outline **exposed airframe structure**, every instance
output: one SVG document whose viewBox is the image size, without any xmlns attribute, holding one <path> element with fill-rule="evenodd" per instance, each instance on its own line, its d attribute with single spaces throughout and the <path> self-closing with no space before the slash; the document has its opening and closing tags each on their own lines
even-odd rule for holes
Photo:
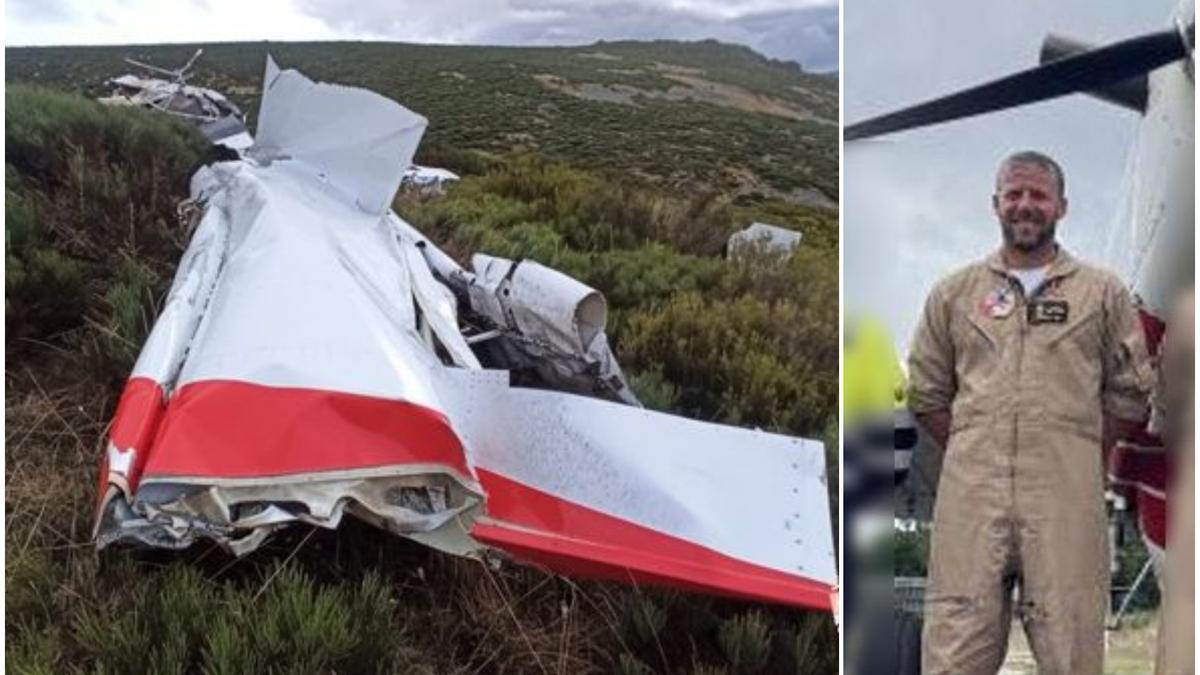
<svg viewBox="0 0 1200 675">
<path fill-rule="evenodd" d="M 600 293 L 547 267 L 477 255 L 469 273 L 388 209 L 426 126 L 426 119 L 373 92 L 311 81 L 295 70 L 280 71 L 268 57 L 257 138 L 241 159 L 204 166 L 192 178 L 190 193 L 202 212 L 161 312 L 121 397 L 102 465 L 95 531 L 98 547 L 122 541 L 172 549 L 209 539 L 240 555 L 254 549 L 273 531 L 296 521 L 334 528 L 346 513 L 458 556 L 497 552 L 569 575 L 655 583 L 813 608 L 834 608 L 836 571 L 823 447 L 815 441 L 711 424 L 643 409 L 628 390 L 605 337 L 606 305 Z"/>
<path fill-rule="evenodd" d="M 128 63 L 148 71 L 169 76 L 172 80 L 139 77 L 131 74 L 123 75 L 107 81 L 113 88 L 111 96 L 98 99 L 105 105 L 135 106 L 159 111 L 185 119 L 195 124 L 210 142 L 239 151 L 250 146 L 253 141 L 245 126 L 245 116 L 233 102 L 215 90 L 186 84 L 187 72 L 203 52 L 201 48 L 180 69 L 170 70 L 126 58 Z"/>
</svg>

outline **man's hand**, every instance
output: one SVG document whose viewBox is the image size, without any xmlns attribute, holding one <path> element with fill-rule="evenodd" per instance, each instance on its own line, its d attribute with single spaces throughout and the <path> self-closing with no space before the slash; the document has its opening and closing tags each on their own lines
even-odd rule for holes
<svg viewBox="0 0 1200 675">
<path fill-rule="evenodd" d="M 951 414 L 949 410 L 941 410 L 927 413 L 916 413 L 915 416 L 918 423 L 934 440 L 941 449 L 945 449 L 950 434 L 951 424 Z"/>
</svg>

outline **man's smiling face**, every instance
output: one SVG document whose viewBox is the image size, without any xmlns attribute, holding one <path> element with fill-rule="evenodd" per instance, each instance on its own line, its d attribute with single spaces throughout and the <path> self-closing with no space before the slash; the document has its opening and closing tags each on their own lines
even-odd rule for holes
<svg viewBox="0 0 1200 675">
<path fill-rule="evenodd" d="M 1066 202 L 1054 173 L 1049 169 L 1034 163 L 1014 162 L 1004 167 L 998 176 L 996 193 L 993 197 L 993 208 L 1001 224 L 1005 245 L 1026 252 L 1038 250 L 1054 240 L 1056 223 L 1066 214 Z"/>
</svg>

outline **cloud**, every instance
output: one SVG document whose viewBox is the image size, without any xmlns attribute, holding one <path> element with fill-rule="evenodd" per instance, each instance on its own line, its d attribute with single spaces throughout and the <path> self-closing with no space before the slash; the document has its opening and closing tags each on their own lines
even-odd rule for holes
<svg viewBox="0 0 1200 675">
<path fill-rule="evenodd" d="M 778 11 L 772 11 L 748 14 L 734 20 L 733 24 L 743 30 L 747 36 L 746 43 L 768 57 L 797 61 L 811 71 L 828 71 L 838 69 L 839 18 L 837 5 Z"/>
<path fill-rule="evenodd" d="M 6 20 L 57 21 L 69 19 L 72 13 L 70 0 L 8 0 L 5 5 Z"/>
<path fill-rule="evenodd" d="M 86 0 L 11 0 L 6 7 L 6 45 L 88 44 L 260 40 L 298 41 L 335 39 L 400 41 L 422 43 L 548 46 L 589 44 L 602 39 L 715 39 L 748 46 L 769 57 L 795 61 L 812 71 L 836 70 L 838 55 L 838 0 L 545 0 L 442 0 L 418 3 L 411 0 L 260 0 L 249 4 L 241 0 L 198 0 L 168 4 L 147 0 L 93 2 Z"/>
<path fill-rule="evenodd" d="M 298 10 L 329 25 L 335 32 L 357 34 L 369 38 L 419 42 L 539 46 L 587 44 L 600 40 L 637 39 L 669 39 L 696 40 L 710 38 L 747 45 L 769 57 L 797 61 L 810 70 L 832 70 L 838 66 L 838 8 L 836 2 L 824 0 L 803 3 L 760 0 L 740 3 L 688 2 L 657 0 L 610 0 L 602 2 L 503 0 L 489 0 L 484 3 L 450 0 L 414 9 L 385 0 L 365 0 L 348 5 L 338 0 L 297 0 Z"/>
<path fill-rule="evenodd" d="M 88 0 L 16 0 L 6 6 L 5 45 L 78 45 L 170 43 L 217 41 L 304 40 L 325 40 L 347 37 L 333 34 L 325 24 L 296 12 L 291 0 L 198 0 L 182 3 L 165 3 L 154 0 L 122 0 L 118 2 L 95 2 Z"/>
</svg>

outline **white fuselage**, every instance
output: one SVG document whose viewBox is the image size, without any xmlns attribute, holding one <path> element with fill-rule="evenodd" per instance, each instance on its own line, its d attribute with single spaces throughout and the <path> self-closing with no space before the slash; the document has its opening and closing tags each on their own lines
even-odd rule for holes
<svg viewBox="0 0 1200 675">
<path fill-rule="evenodd" d="M 1132 285 L 1134 290 L 1152 313 L 1163 317 L 1173 297 L 1180 289 L 1193 284 L 1195 223 L 1194 214 L 1194 61 L 1189 57 L 1149 73 L 1149 99 L 1144 120 L 1138 131 L 1131 184 L 1133 265 Z M 1194 11 L 1189 2 L 1184 4 L 1177 15 L 1185 22 L 1193 21 Z"/>
</svg>

